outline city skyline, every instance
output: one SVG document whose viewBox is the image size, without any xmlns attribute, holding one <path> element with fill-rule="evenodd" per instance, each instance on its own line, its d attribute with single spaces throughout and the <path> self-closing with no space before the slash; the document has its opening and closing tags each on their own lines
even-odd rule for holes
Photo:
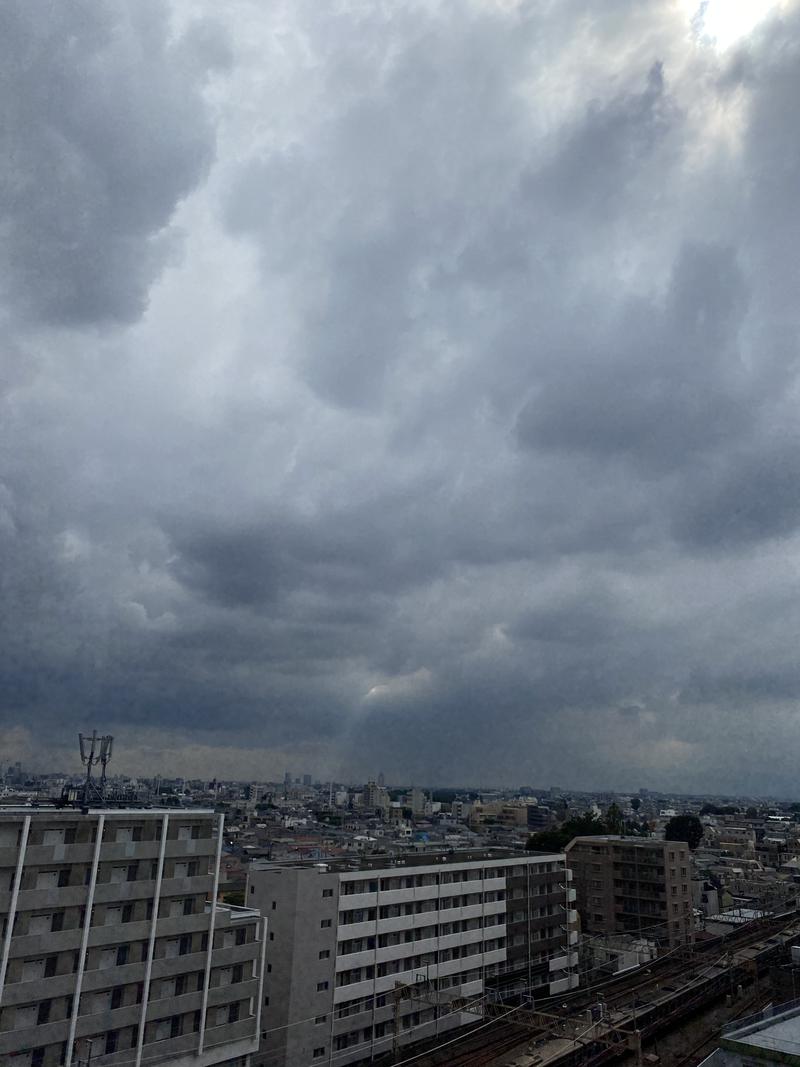
<svg viewBox="0 0 800 1067">
<path fill-rule="evenodd" d="M 75 733 L 97 726 L 114 734 L 129 774 L 179 765 L 187 777 L 280 778 L 286 767 L 313 767 L 321 778 L 364 779 L 377 768 L 415 782 L 562 782 L 569 788 L 614 788 L 632 780 L 668 791 L 792 796 L 799 731 L 800 539 L 797 294 L 800 5 L 790 0 L 749 4 L 617 0 L 589 18 L 587 5 L 497 0 L 257 4 L 253 0 L 77 3 L 13 0 L 0 11 L 0 48 L 6 69 L 0 298 L 6 341 L 0 364 L 0 723 L 3 761 L 72 767 Z"/>
</svg>

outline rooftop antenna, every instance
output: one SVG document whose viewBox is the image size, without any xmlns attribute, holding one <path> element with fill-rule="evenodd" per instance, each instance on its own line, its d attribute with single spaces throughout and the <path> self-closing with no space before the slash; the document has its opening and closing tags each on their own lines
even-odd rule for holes
<svg viewBox="0 0 800 1067">
<path fill-rule="evenodd" d="M 88 808 L 91 801 L 104 804 L 106 780 L 106 767 L 111 757 L 113 738 L 110 734 L 99 737 L 94 729 L 91 736 L 79 734 L 80 751 L 82 763 L 86 766 L 86 777 L 83 794 L 83 807 Z M 92 768 L 101 763 L 102 768 L 99 786 L 94 784 L 92 777 Z"/>
<path fill-rule="evenodd" d="M 100 738 L 100 760 L 101 766 L 100 789 L 104 798 L 105 796 L 107 776 L 106 770 L 107 766 L 111 759 L 113 747 L 113 735 L 106 735 Z"/>
</svg>

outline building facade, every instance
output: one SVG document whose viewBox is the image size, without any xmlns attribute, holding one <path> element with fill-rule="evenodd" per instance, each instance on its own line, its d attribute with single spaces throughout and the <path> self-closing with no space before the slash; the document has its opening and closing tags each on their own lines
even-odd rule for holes
<svg viewBox="0 0 800 1067">
<path fill-rule="evenodd" d="M 0 809 L 0 921 L 3 925 L 0 964 L 0 1063 L 23 1067 L 142 1067 L 168 1063 L 173 1067 L 247 1066 L 258 1044 L 266 924 L 253 909 L 227 907 L 216 902 L 223 818 L 209 811 Z"/>
<path fill-rule="evenodd" d="M 666 943 L 672 946 L 691 940 L 693 932 L 690 855 L 687 843 L 650 839 L 599 835 L 574 838 L 566 848 L 567 860 L 573 874 L 582 929 L 586 934 L 609 934 L 626 933 Z"/>
<path fill-rule="evenodd" d="M 253 1064 L 277 1067 L 353 1064 L 415 1041 L 430 1039 L 479 1018 L 453 1000 L 482 996 L 489 986 L 502 987 L 512 982 L 553 994 L 577 986 L 577 934 L 570 926 L 577 919 L 563 855 L 542 855 L 487 849 L 462 853 L 425 853 L 394 859 L 384 856 L 337 862 L 285 865 L 253 863 L 248 876 L 247 902 L 269 918 L 268 971 L 265 981 L 261 1048 Z"/>
</svg>

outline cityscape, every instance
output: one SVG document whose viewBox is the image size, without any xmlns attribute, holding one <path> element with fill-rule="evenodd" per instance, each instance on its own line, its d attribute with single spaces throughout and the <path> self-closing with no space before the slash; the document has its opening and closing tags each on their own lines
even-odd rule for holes
<svg viewBox="0 0 800 1067">
<path fill-rule="evenodd" d="M 800 1067 L 800 0 L 0 0 L 0 1067 Z"/>
<path fill-rule="evenodd" d="M 502 1064 L 526 1067 L 604 1062 L 745 1064 L 791 1046 L 800 971 L 800 802 L 784 799 L 668 795 L 641 788 L 630 794 L 572 792 L 556 787 L 480 791 L 388 784 L 380 771 L 366 783 L 322 782 L 287 769 L 281 782 L 143 779 L 111 773 L 113 737 L 82 734 L 80 772 L 33 774 L 18 763 L 0 768 L 0 880 L 4 917 L 0 982 L 0 1056 L 15 1067 L 224 1064 L 228 1067 L 298 1067 L 302 1064 Z"/>
</svg>

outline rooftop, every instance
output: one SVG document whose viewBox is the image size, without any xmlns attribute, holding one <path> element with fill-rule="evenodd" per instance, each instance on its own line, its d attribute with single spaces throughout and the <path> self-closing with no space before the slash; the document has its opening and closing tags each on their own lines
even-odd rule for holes
<svg viewBox="0 0 800 1067">
<path fill-rule="evenodd" d="M 650 848 L 671 845 L 688 847 L 686 842 L 680 841 L 667 841 L 661 838 L 629 836 L 608 834 L 600 834 L 596 835 L 577 835 L 567 847 L 577 842 L 584 843 L 621 843 L 625 845 Z"/>
<path fill-rule="evenodd" d="M 253 868 L 262 870 L 272 868 L 311 868 L 324 869 L 332 873 L 342 873 L 452 864 L 478 863 L 488 861 L 514 860 L 518 862 L 535 861 L 564 861 L 564 853 L 545 853 L 490 847 L 481 849 L 455 850 L 427 850 L 408 853 L 361 856 L 356 855 L 328 860 L 293 860 L 282 862 L 264 862 L 254 861 Z"/>
<path fill-rule="evenodd" d="M 721 1044 L 722 1048 L 742 1054 L 752 1053 L 756 1049 L 769 1052 L 777 1053 L 783 1063 L 800 1064 L 800 1002 L 794 1001 L 775 1009 L 767 1009 L 730 1029 L 723 1028 Z"/>
<path fill-rule="evenodd" d="M 131 808 L 101 808 L 93 807 L 86 809 L 69 807 L 59 808 L 45 805 L 39 806 L 30 805 L 24 806 L 0 806 L 0 821 L 12 818 L 16 821 L 25 816 L 33 816 L 52 821 L 56 819 L 73 820 L 77 817 L 84 816 L 95 817 L 99 815 L 116 818 L 133 818 L 163 816 L 163 815 L 180 816 L 185 818 L 214 816 L 216 812 L 209 808 L 182 808 L 174 807 L 152 808 L 139 807 Z"/>
</svg>

